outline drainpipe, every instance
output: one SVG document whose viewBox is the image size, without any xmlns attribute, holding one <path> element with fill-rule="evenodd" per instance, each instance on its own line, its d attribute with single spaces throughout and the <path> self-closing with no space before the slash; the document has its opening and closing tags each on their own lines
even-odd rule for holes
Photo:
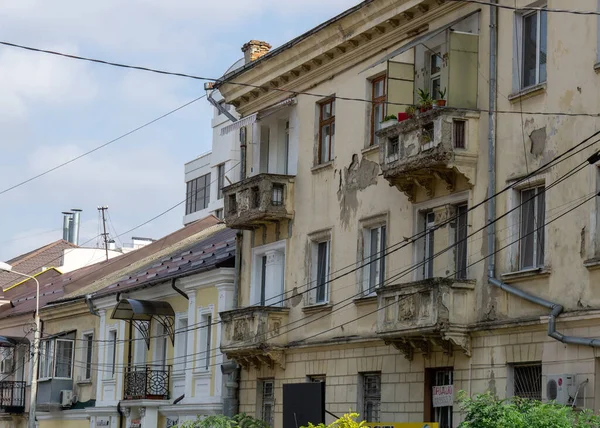
<svg viewBox="0 0 600 428">
<path fill-rule="evenodd" d="M 497 72 L 497 7 L 491 5 L 490 10 L 490 48 L 489 71 L 489 99 L 488 142 L 488 197 L 490 198 L 488 204 L 488 251 L 489 258 L 488 263 L 488 278 L 495 278 L 495 231 L 496 199 L 494 196 L 496 192 L 496 124 Z M 492 3 L 496 3 L 496 0 L 491 0 Z"/>
<path fill-rule="evenodd" d="M 181 295 L 187 300 L 189 301 L 189 297 L 185 292 L 180 289 L 176 287 L 176 278 L 173 278 L 171 281 L 171 286 L 173 289 L 175 291 Z"/>
<path fill-rule="evenodd" d="M 244 180 L 246 177 L 246 155 L 247 143 L 246 145 L 247 138 L 246 131 L 246 127 L 242 127 L 239 134 L 240 144 L 240 155 L 241 153 L 240 162 L 241 166 L 240 171 L 240 180 Z"/>
<path fill-rule="evenodd" d="M 548 335 L 554 339 L 563 343 L 575 345 L 588 346 L 596 348 L 600 347 L 600 339 L 595 339 L 570 336 L 566 336 L 561 333 L 556 331 L 556 318 L 562 313 L 564 308 L 561 305 L 530 294 L 522 290 L 518 289 L 499 280 L 494 278 L 488 278 L 489 283 L 513 295 L 521 298 L 537 305 L 545 307 L 550 310 L 548 325 Z"/>
<path fill-rule="evenodd" d="M 239 306 L 239 287 L 241 272 L 241 260 L 243 236 L 243 232 L 239 230 L 236 234 L 236 242 L 235 269 L 234 281 L 233 286 L 233 309 L 237 309 Z"/>
<path fill-rule="evenodd" d="M 212 90 L 207 97 L 207 99 L 211 105 L 212 104 L 221 114 L 223 114 L 232 122 L 236 122 L 237 120 L 234 116 L 229 113 L 225 108 L 223 108 L 221 104 L 215 101 L 212 97 Z"/>
<path fill-rule="evenodd" d="M 100 315 L 96 309 L 94 308 L 92 300 L 92 296 L 91 294 L 87 294 L 86 296 L 85 294 L 85 300 L 86 304 L 88 307 L 89 312 L 93 315 L 100 317 Z"/>
</svg>

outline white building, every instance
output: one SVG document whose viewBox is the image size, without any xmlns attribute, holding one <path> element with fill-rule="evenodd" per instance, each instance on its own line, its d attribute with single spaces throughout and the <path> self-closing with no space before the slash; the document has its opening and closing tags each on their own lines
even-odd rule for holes
<svg viewBox="0 0 600 428">
<path fill-rule="evenodd" d="M 230 114 L 237 119 L 239 116 L 233 107 L 224 103 L 221 94 L 207 86 L 207 95 L 217 104 L 221 105 L 226 112 L 222 112 L 217 108 L 213 107 L 212 130 L 212 140 L 211 151 L 203 154 L 185 164 L 184 169 L 186 188 L 186 202 L 183 223 L 185 225 L 212 214 L 219 218 L 223 218 L 223 196 L 221 191 L 222 187 L 239 180 L 240 170 L 239 133 L 225 133 L 221 130 L 232 123 L 226 114 Z M 226 74 L 244 65 L 244 59 L 240 59 L 229 68 L 225 73 Z"/>
</svg>

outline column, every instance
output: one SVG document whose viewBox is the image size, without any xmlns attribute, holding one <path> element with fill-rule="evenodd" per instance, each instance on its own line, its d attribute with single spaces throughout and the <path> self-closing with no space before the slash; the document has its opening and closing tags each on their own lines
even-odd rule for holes
<svg viewBox="0 0 600 428">
<path fill-rule="evenodd" d="M 190 326 L 196 326 L 196 289 L 188 290 L 187 291 L 189 299 L 188 302 L 188 314 L 187 351 L 187 356 L 195 356 L 195 336 L 197 329 Z M 192 398 L 192 393 L 194 377 L 188 374 L 185 381 L 185 397 L 183 401 L 184 403 L 189 402 Z M 196 358 L 189 357 L 189 360 L 186 371 L 188 373 L 193 373 Z"/>
<path fill-rule="evenodd" d="M 102 309 L 103 310 L 99 310 L 100 319 L 98 335 L 98 340 L 103 346 L 98 346 L 98 356 L 97 361 L 98 363 L 96 377 L 96 389 L 97 387 L 96 398 L 99 403 L 100 402 L 104 401 L 103 393 L 103 383 L 102 379 L 104 378 L 102 370 L 104 366 L 105 345 L 104 341 L 106 337 L 105 335 L 106 327 L 106 310 Z"/>
</svg>

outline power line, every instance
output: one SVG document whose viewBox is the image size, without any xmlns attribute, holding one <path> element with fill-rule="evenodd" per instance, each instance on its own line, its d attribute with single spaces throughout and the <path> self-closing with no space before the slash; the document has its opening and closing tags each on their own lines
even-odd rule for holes
<svg viewBox="0 0 600 428">
<path fill-rule="evenodd" d="M 259 89 L 265 89 L 265 85 L 259 85 L 247 83 L 230 81 L 217 78 L 198 76 L 185 73 L 174 72 L 147 67 L 130 65 L 64 53 L 56 51 L 52 51 L 13 43 L 0 41 L 0 45 L 4 45 L 21 49 L 64 57 L 72 59 L 97 63 L 106 65 L 155 73 L 218 83 L 219 84 L 228 84 Z M 551 116 L 584 117 L 600 117 L 600 113 L 580 113 L 527 111 L 523 112 L 508 110 L 490 110 L 482 108 L 471 109 L 452 107 L 452 110 L 470 112 L 474 111 L 485 112 L 492 112 L 498 114 L 521 114 Z M 371 104 L 375 102 L 369 99 L 337 95 L 325 94 L 303 91 L 297 91 L 270 86 L 268 89 L 277 92 L 286 93 L 295 96 L 304 95 L 319 98 L 319 99 L 328 98 L 339 100 L 361 102 Z M 383 104 L 401 106 L 410 106 L 413 104 L 384 101 Z"/>
<path fill-rule="evenodd" d="M 527 6 L 521 7 L 516 7 L 494 3 L 488 1 L 478 0 L 450 0 L 455 2 L 468 3 L 484 5 L 491 6 L 504 9 L 518 11 L 535 11 L 555 13 L 563 13 L 579 15 L 600 15 L 600 12 L 596 11 L 579 10 L 569 9 L 561 9 L 542 7 Z"/>
<path fill-rule="evenodd" d="M 205 97 L 207 95 L 202 95 L 148 122 L 147 122 L 140 126 L 107 142 L 71 159 L 53 167 L 28 179 L 11 186 L 1 191 L 0 190 L 0 195 L 4 194 L 14 189 L 30 182 L 36 179 L 46 175 L 56 170 L 99 150 L 120 140 L 176 112 L 192 104 Z"/>
</svg>

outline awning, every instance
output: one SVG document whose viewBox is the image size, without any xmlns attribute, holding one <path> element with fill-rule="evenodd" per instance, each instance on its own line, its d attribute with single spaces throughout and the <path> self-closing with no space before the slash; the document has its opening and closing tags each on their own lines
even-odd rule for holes
<svg viewBox="0 0 600 428">
<path fill-rule="evenodd" d="M 296 97 L 292 97 L 285 100 L 275 104 L 251 115 L 237 121 L 229 125 L 222 128 L 220 134 L 221 136 L 226 135 L 231 132 L 238 130 L 242 127 L 247 126 L 253 124 L 258 120 L 265 118 L 286 107 L 292 105 L 296 104 Z"/>
<path fill-rule="evenodd" d="M 445 31 L 453 26 L 475 14 L 479 13 L 481 9 L 479 9 L 445 25 L 415 38 L 410 42 L 393 51 L 381 59 L 371 65 L 365 69 L 361 71 L 361 73 L 387 61 L 419 45 Z"/>
<path fill-rule="evenodd" d="M 0 347 L 12 347 L 16 346 L 20 344 L 25 344 L 29 345 L 30 341 L 25 337 L 0 336 Z"/>
<path fill-rule="evenodd" d="M 240 129 L 241 128 L 252 124 L 256 122 L 257 117 L 258 113 L 255 113 L 251 115 L 243 118 L 229 125 L 222 128 L 221 129 L 220 135 L 223 136 Z"/>
<path fill-rule="evenodd" d="M 150 321 L 155 316 L 161 316 L 174 317 L 175 315 L 173 308 L 168 302 L 158 301 L 153 301 L 130 299 L 122 299 L 117 305 L 113 311 L 111 318 L 121 320 Z"/>
</svg>

